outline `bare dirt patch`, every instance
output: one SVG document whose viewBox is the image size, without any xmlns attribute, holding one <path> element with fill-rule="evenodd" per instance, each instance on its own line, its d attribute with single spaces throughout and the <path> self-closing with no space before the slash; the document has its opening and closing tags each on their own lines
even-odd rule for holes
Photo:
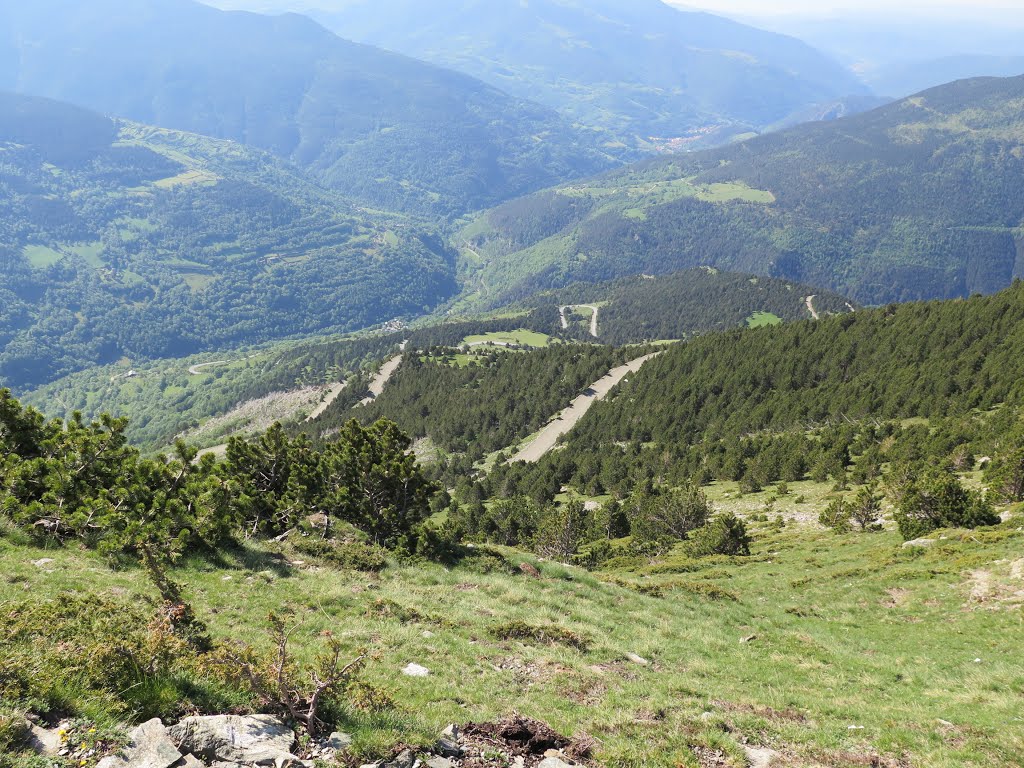
<svg viewBox="0 0 1024 768">
<path fill-rule="evenodd" d="M 467 724 L 462 732 L 461 746 L 466 754 L 462 763 L 463 768 L 482 768 L 501 764 L 534 768 L 547 756 L 558 756 L 564 760 L 588 764 L 591 750 L 597 744 L 592 738 L 582 735 L 571 739 L 556 732 L 544 723 L 517 714 L 495 722 Z"/>
<path fill-rule="evenodd" d="M 985 608 L 991 610 L 996 610 L 1024 605 L 1024 557 L 1009 563 L 1005 561 L 993 564 L 993 568 L 976 570 L 969 574 L 967 585 L 969 592 L 965 607 L 970 609 Z"/>
</svg>

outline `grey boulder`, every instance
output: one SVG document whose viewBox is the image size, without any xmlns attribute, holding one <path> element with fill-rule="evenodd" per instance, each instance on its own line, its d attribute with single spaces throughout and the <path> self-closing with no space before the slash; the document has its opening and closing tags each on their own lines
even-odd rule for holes
<svg viewBox="0 0 1024 768">
<path fill-rule="evenodd" d="M 29 724 L 28 743 L 29 747 L 34 751 L 40 754 L 48 756 L 55 756 L 62 747 L 62 741 L 58 730 L 48 730 L 31 723 Z"/>
<path fill-rule="evenodd" d="M 168 730 L 171 739 L 183 753 L 190 753 L 208 762 L 234 763 L 281 768 L 297 768 L 306 764 L 290 753 L 295 741 L 295 733 L 277 718 L 269 715 L 236 716 L 231 714 L 214 716 L 186 718 Z"/>
<path fill-rule="evenodd" d="M 98 768 L 168 768 L 187 765 L 182 754 L 170 737 L 167 730 L 159 719 L 155 718 L 140 725 L 129 734 L 130 742 L 125 751 L 124 756 L 109 756 L 100 761 Z"/>
</svg>

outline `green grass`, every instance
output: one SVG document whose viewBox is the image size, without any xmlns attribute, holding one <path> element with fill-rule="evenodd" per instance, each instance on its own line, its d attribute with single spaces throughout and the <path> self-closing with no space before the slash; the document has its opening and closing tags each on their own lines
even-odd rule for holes
<svg viewBox="0 0 1024 768">
<path fill-rule="evenodd" d="M 673 552 L 656 567 L 598 575 L 509 553 L 514 562 L 527 558 L 541 569 L 544 579 L 425 564 L 396 564 L 376 576 L 274 562 L 274 548 L 257 548 L 230 555 L 220 565 L 194 558 L 174 574 L 215 634 L 265 646 L 264 616 L 291 610 L 302 624 L 293 641 L 300 658 L 309 659 L 318 647 L 317 634 L 329 630 L 342 639 L 348 656 L 367 646 L 374 654 L 364 676 L 399 703 L 394 711 L 357 715 L 346 725 L 362 758 L 379 756 L 399 741 L 428 745 L 445 724 L 492 719 L 515 711 L 544 720 L 566 734 L 588 733 L 599 740 L 597 758 L 607 767 L 697 766 L 690 745 L 721 746 L 740 768 L 743 741 L 784 751 L 793 766 L 865 766 L 873 754 L 933 768 L 1010 768 L 1024 752 L 1024 727 L 1021 722 L 1020 611 L 998 603 L 971 605 L 971 571 L 987 570 L 996 582 L 1010 584 L 1010 561 L 1020 560 L 1024 535 L 1009 526 L 996 532 L 949 533 L 946 541 L 931 550 L 904 550 L 893 532 L 840 536 L 808 526 L 753 526 L 756 544 L 750 559 L 713 558 L 696 564 Z M 116 593 L 131 601 L 150 592 L 137 571 L 109 569 L 98 557 L 74 548 L 44 551 L 0 542 L 0 601 L 57 599 L 66 592 Z M 511 622 L 558 627 L 588 640 L 586 653 L 564 644 L 497 638 Z M 432 670 L 428 678 L 406 678 L 398 671 L 411 661 Z M 381 599 L 415 611 L 373 611 Z M 660 588 L 661 599 L 637 593 L 638 586 Z M 648 667 L 625 661 L 628 652 L 650 660 Z M 31 563 L 43 556 L 55 561 L 44 568 Z"/>
<path fill-rule="evenodd" d="M 153 186 L 163 189 L 170 189 L 178 186 L 201 185 L 212 185 L 217 183 L 219 177 L 211 172 L 197 169 L 198 170 L 187 170 L 175 176 L 153 182 Z"/>
<path fill-rule="evenodd" d="M 38 245 L 30 245 L 23 248 L 23 255 L 28 260 L 32 267 L 39 269 L 47 267 L 57 263 L 64 258 L 64 254 L 49 247 Z"/>
<path fill-rule="evenodd" d="M 91 266 L 98 268 L 104 266 L 104 261 L 102 258 L 103 246 L 101 242 L 94 242 L 89 244 L 72 246 L 67 249 L 81 258 Z"/>
<path fill-rule="evenodd" d="M 535 347 L 547 347 L 551 341 L 551 337 L 545 334 L 523 329 L 509 332 L 496 332 L 479 335 L 468 336 L 460 342 L 460 345 L 509 344 L 525 345 Z"/>
<path fill-rule="evenodd" d="M 181 274 L 182 278 L 193 293 L 198 293 L 205 290 L 217 280 L 216 276 L 200 273 L 190 273 L 186 272 Z"/>
<path fill-rule="evenodd" d="M 781 318 L 774 314 L 769 312 L 756 312 L 746 320 L 748 327 L 753 328 L 778 325 L 783 322 Z"/>
</svg>

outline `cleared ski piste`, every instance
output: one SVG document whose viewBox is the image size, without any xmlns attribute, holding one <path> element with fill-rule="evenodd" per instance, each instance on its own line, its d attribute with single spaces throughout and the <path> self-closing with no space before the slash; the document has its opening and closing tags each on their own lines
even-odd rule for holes
<svg viewBox="0 0 1024 768">
<path fill-rule="evenodd" d="M 522 447 L 510 461 L 515 462 L 536 462 L 556 446 L 559 437 L 571 430 L 587 412 L 594 403 L 602 399 L 629 374 L 638 372 L 647 361 L 663 353 L 657 352 L 639 358 L 614 369 L 589 387 L 572 401 L 569 407 L 561 412 Z"/>
</svg>

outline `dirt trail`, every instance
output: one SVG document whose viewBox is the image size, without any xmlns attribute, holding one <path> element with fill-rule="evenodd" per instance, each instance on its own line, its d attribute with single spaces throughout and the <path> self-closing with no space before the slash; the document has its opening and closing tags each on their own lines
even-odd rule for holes
<svg viewBox="0 0 1024 768">
<path fill-rule="evenodd" d="M 311 422 L 323 415 L 330 406 L 341 394 L 348 385 L 348 381 L 336 383 L 328 390 L 322 402 L 311 412 L 305 421 Z"/>
<path fill-rule="evenodd" d="M 578 308 L 590 309 L 592 312 L 590 327 L 590 333 L 594 338 L 598 337 L 598 323 L 599 307 L 592 305 L 567 305 L 559 308 L 561 324 L 562 329 L 568 329 L 568 320 L 566 316 L 566 311 Z"/>
<path fill-rule="evenodd" d="M 404 355 L 400 353 L 384 363 L 369 385 L 370 395 L 359 402 L 358 406 L 367 406 L 383 393 L 384 388 L 399 366 Z M 404 352 L 408 341 L 404 341 L 399 348 Z"/>
<path fill-rule="evenodd" d="M 588 411 L 594 403 L 602 399 L 629 374 L 637 372 L 646 362 L 663 353 L 657 352 L 637 359 L 612 370 L 573 400 L 572 404 L 560 413 L 539 432 L 530 444 L 521 449 L 510 461 L 517 462 L 536 462 L 552 449 L 560 436 L 570 431 Z"/>
<path fill-rule="evenodd" d="M 814 320 L 818 320 L 820 319 L 819 315 L 815 309 L 813 303 L 813 299 L 817 296 L 812 295 L 807 297 L 806 298 L 806 306 L 809 312 Z"/>
<path fill-rule="evenodd" d="M 200 375 L 204 368 L 228 364 L 228 361 L 224 360 L 218 361 L 204 363 L 191 366 L 188 370 L 190 375 Z"/>
</svg>

